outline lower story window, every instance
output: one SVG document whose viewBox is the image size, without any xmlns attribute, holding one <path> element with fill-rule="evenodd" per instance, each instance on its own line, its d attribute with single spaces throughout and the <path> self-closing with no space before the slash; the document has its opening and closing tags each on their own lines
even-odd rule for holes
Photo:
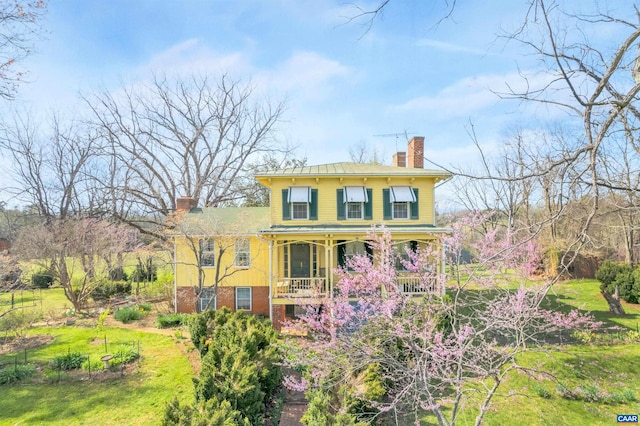
<svg viewBox="0 0 640 426">
<path fill-rule="evenodd" d="M 302 306 L 296 305 L 285 305 L 285 317 L 288 319 L 297 319 L 304 315 L 305 311 L 305 310 Z"/>
<path fill-rule="evenodd" d="M 236 287 L 236 310 L 252 310 L 252 291 L 251 287 Z"/>
<path fill-rule="evenodd" d="M 204 287 L 201 291 L 199 299 L 199 313 L 208 309 L 216 309 L 215 293 L 213 288 L 209 287 Z"/>
</svg>

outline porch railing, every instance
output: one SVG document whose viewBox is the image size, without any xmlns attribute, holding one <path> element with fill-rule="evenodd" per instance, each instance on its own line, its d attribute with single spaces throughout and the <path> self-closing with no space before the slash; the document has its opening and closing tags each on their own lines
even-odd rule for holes
<svg viewBox="0 0 640 426">
<path fill-rule="evenodd" d="M 327 280 L 324 278 L 280 278 L 276 281 L 275 292 L 276 296 L 284 297 L 288 296 L 299 297 L 306 297 L 315 296 L 319 294 L 326 294 L 328 290 L 327 285 Z"/>
<path fill-rule="evenodd" d="M 398 292 L 399 291 L 404 294 L 420 294 L 431 293 L 435 291 L 435 285 L 432 283 L 427 283 L 421 282 L 420 277 L 414 276 L 399 276 L 397 279 Z"/>
</svg>

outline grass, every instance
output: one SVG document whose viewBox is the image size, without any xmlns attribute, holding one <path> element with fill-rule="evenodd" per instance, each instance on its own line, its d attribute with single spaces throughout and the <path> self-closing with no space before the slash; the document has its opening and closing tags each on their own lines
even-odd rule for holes
<svg viewBox="0 0 640 426">
<path fill-rule="evenodd" d="M 555 284 L 549 297 L 552 308 L 565 311 L 571 308 L 575 308 L 592 313 L 596 320 L 603 322 L 605 327 L 623 327 L 629 329 L 637 330 L 640 326 L 640 305 L 621 302 L 626 313 L 625 317 L 617 317 L 609 312 L 607 303 L 600 293 L 599 285 L 599 281 L 595 280 L 573 280 Z"/>
<path fill-rule="evenodd" d="M 535 377 L 515 372 L 509 376 L 492 401 L 490 411 L 486 414 L 484 425 L 572 425 L 576 424 L 609 425 L 616 423 L 616 414 L 639 414 L 640 407 L 640 347 L 638 343 L 623 344 L 578 344 L 542 347 L 520 355 L 517 360 L 521 365 L 545 371 L 548 375 L 539 374 Z M 596 319 L 603 322 L 603 333 L 618 333 L 612 329 L 636 330 L 640 319 L 640 306 L 623 303 L 627 316 L 617 317 L 609 313 L 607 303 L 600 294 L 598 280 L 574 280 L 556 284 L 548 298 L 548 308 L 563 311 L 574 309 L 591 312 Z M 464 425 L 474 424 L 478 401 L 472 397 L 457 419 L 457 424 Z M 563 386 L 573 391 L 580 389 L 583 395 L 592 397 L 598 395 L 599 402 L 591 402 L 585 398 L 573 399 L 563 398 L 558 390 Z M 435 417 L 427 416 L 424 421 L 435 423 Z M 468 390 L 478 389 L 477 383 Z M 636 401 L 629 400 L 628 396 L 634 396 Z"/>
<path fill-rule="evenodd" d="M 48 423 L 78 425 L 84 424 L 107 425 L 134 424 L 158 424 L 162 418 L 165 402 L 176 396 L 182 403 L 192 399 L 192 382 L 193 372 L 187 358 L 171 337 L 107 326 L 99 332 L 93 328 L 69 327 L 31 329 L 30 334 L 47 334 L 55 338 L 51 343 L 28 351 L 28 361 L 39 366 L 40 370 L 36 375 L 17 384 L 2 386 L 0 402 L 0 424 L 31 424 Z M 123 377 L 118 376 L 105 380 L 88 380 L 88 375 L 82 380 L 64 376 L 60 383 L 52 383 L 42 372 L 52 359 L 71 350 L 87 354 L 96 359 L 105 354 L 103 342 L 106 335 L 110 353 L 119 344 L 129 344 L 139 340 L 142 358 L 137 367 Z M 20 353 L 0 356 L 0 364 L 12 365 L 16 356 L 20 361 L 24 355 Z"/>
<path fill-rule="evenodd" d="M 72 305 L 66 298 L 64 294 L 63 289 L 59 288 L 27 290 L 20 290 L 13 292 L 14 308 L 39 308 L 45 311 L 60 311 L 68 308 Z M 11 309 L 12 292 L 0 293 L 0 313 L 4 312 Z"/>
</svg>

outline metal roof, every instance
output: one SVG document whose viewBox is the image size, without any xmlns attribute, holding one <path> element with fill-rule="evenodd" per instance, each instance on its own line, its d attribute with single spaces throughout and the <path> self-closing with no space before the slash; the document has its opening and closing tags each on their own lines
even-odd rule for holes
<svg viewBox="0 0 640 426">
<path fill-rule="evenodd" d="M 335 176 L 381 176 L 385 177 L 392 176 L 408 176 L 415 177 L 419 176 L 430 177 L 437 177 L 443 179 L 453 176 L 448 172 L 441 170 L 399 167 L 373 164 L 369 164 L 346 162 L 333 163 L 293 168 L 256 173 L 256 178 L 289 177 Z"/>
</svg>

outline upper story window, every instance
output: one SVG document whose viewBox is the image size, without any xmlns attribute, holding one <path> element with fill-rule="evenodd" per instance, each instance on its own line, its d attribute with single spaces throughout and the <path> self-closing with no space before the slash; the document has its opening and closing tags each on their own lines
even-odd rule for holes
<svg viewBox="0 0 640 426">
<path fill-rule="evenodd" d="M 200 262 L 200 267 L 211 267 L 215 266 L 215 246 L 213 238 L 205 238 L 199 240 Z"/>
<path fill-rule="evenodd" d="M 251 260 L 250 249 L 250 240 L 247 238 L 243 238 L 235 240 L 235 251 L 234 266 L 238 268 L 249 268 Z"/>
<path fill-rule="evenodd" d="M 348 220 L 353 220 L 372 219 L 372 190 L 361 186 L 347 186 L 337 190 L 337 216 L 339 220 L 347 219 Z"/>
<path fill-rule="evenodd" d="M 309 219 L 309 205 L 311 201 L 311 191 L 310 187 L 290 187 L 288 195 L 288 201 L 291 207 L 291 218 L 295 220 L 296 219 Z"/>
<path fill-rule="evenodd" d="M 409 186 L 392 186 L 387 189 L 383 189 L 383 201 L 384 219 L 418 219 L 418 190 Z"/>
<path fill-rule="evenodd" d="M 283 220 L 317 220 L 317 189 L 313 189 L 307 186 L 295 186 L 283 190 L 282 194 L 283 198 Z"/>
<path fill-rule="evenodd" d="M 368 198 L 366 188 L 359 186 L 348 186 L 344 187 L 343 196 L 343 201 L 346 205 L 346 219 L 364 219 L 364 205 L 368 202 Z"/>
</svg>

